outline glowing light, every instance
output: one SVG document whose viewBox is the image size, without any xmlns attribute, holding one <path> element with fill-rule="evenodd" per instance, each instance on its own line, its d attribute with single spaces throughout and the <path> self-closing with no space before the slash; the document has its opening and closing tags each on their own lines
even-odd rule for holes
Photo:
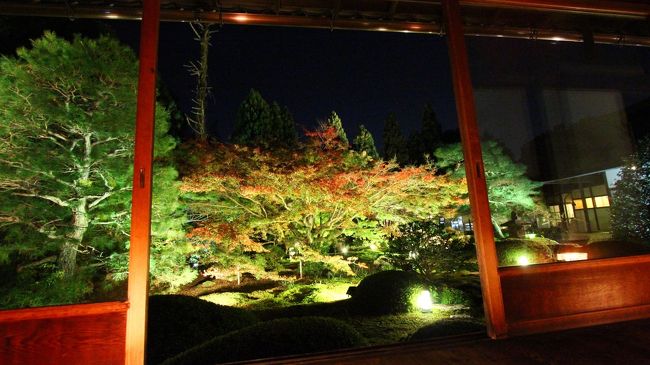
<svg viewBox="0 0 650 365">
<path fill-rule="evenodd" d="M 249 17 L 245 15 L 236 15 L 238 16 L 234 16 L 233 19 L 238 22 L 247 22 L 249 19 Z"/>
<path fill-rule="evenodd" d="M 380 27 L 376 29 L 379 31 L 388 31 L 388 29 L 383 27 Z"/>
<path fill-rule="evenodd" d="M 409 27 L 414 30 L 418 30 L 421 29 L 421 26 L 417 25 L 410 25 Z"/>
<path fill-rule="evenodd" d="M 551 40 L 554 41 L 561 41 L 566 40 L 562 37 L 559 37 L 555 36 L 557 37 L 552 37 Z"/>
<path fill-rule="evenodd" d="M 518 257 L 516 261 L 517 261 L 517 265 L 522 266 L 526 266 L 530 264 L 529 258 L 527 256 L 523 255 L 522 255 Z"/>
<path fill-rule="evenodd" d="M 347 254 L 349 251 L 348 247 L 343 247 L 341 248 L 341 252 L 343 255 L 347 255 Z"/>
<path fill-rule="evenodd" d="M 634 164 L 632 167 L 631 165 L 631 170 L 636 171 L 637 168 Z"/>
<path fill-rule="evenodd" d="M 574 261 L 587 260 L 588 258 L 588 253 L 578 252 L 568 252 L 564 253 L 558 253 L 557 256 L 557 260 L 560 261 Z"/>
<path fill-rule="evenodd" d="M 430 292 L 427 290 L 423 290 L 419 292 L 415 298 L 415 305 L 420 311 L 425 312 L 429 312 L 431 311 L 433 307 L 433 303 Z"/>
<path fill-rule="evenodd" d="M 110 11 L 105 11 L 104 14 L 105 14 L 104 17 L 108 19 L 118 19 L 121 17 L 118 15 L 114 14 Z"/>
<path fill-rule="evenodd" d="M 536 234 L 534 233 L 527 233 L 526 235 L 525 233 L 525 238 L 530 239 L 532 239 L 536 238 Z"/>
</svg>

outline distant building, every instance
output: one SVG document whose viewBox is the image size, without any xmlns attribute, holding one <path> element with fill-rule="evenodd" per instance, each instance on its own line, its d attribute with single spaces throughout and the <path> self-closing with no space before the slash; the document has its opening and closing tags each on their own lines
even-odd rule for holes
<svg viewBox="0 0 650 365">
<path fill-rule="evenodd" d="M 551 211 L 550 219 L 546 224 L 553 227 L 560 227 L 565 233 L 591 233 L 611 230 L 610 207 L 612 199 L 611 189 L 617 181 L 620 167 L 607 169 L 560 179 L 545 181 L 542 188 L 545 202 Z"/>
</svg>

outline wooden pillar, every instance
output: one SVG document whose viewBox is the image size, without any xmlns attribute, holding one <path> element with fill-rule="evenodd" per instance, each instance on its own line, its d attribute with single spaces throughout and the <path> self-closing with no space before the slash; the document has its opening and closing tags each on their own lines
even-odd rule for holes
<svg viewBox="0 0 650 365">
<path fill-rule="evenodd" d="M 149 282 L 149 265 L 152 188 L 152 175 L 156 86 L 156 75 L 160 6 L 159 0 L 144 0 L 139 54 L 139 73 L 136 120 L 134 166 L 132 197 L 128 291 L 129 308 L 127 314 L 125 364 L 130 365 L 144 365 L 145 357 L 147 308 Z"/>
<path fill-rule="evenodd" d="M 474 100 L 473 89 L 470 76 L 467 52 L 458 0 L 444 0 L 442 4 L 447 26 L 447 39 L 460 133 L 462 142 L 468 189 L 470 200 L 482 291 L 487 328 L 489 336 L 493 338 L 505 337 L 507 331 L 497 258 L 488 200 L 486 183 Z"/>
</svg>

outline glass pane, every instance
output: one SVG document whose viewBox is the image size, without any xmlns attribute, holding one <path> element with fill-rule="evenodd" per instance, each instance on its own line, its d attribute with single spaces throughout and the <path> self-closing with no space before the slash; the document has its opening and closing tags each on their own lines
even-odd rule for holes
<svg viewBox="0 0 650 365">
<path fill-rule="evenodd" d="M 649 219 L 647 214 L 648 158 L 648 132 L 646 118 L 650 97 L 650 52 L 649 48 L 536 40 L 517 40 L 497 38 L 474 38 L 469 40 L 470 55 L 478 116 L 481 133 L 492 213 L 500 265 L 505 266 L 591 259 L 650 253 Z"/>
<path fill-rule="evenodd" d="M 161 27 L 160 76 L 165 92 L 177 106 L 174 170 L 181 176 L 164 191 L 154 191 L 154 199 L 172 200 L 182 211 L 154 214 L 153 227 L 163 221 L 166 234 L 153 237 L 148 343 L 149 363 L 159 363 L 186 350 L 195 354 L 208 350 L 215 362 L 252 359 L 359 346 L 388 344 L 484 329 L 480 292 L 465 181 L 450 168 L 435 167 L 435 150 L 447 143 L 460 152 L 445 39 L 415 34 L 224 26 L 210 36 L 208 79 L 212 94 L 201 105 L 199 79 L 195 66 L 200 57 L 199 38 L 206 34 L 200 26 L 163 23 Z M 220 346 L 228 338 L 240 345 Z M 207 339 L 212 339 L 209 347 L 196 347 Z M 118 33 L 126 38 L 130 32 L 126 27 Z M 418 57 L 402 57 L 408 52 Z M 271 340 L 279 345 L 265 346 Z"/>
<path fill-rule="evenodd" d="M 99 22 L 40 18 L 7 18 L 1 18 L 3 46 L 11 44 L 13 49 L 5 49 L 0 64 L 0 189 L 0 309 L 121 300 L 126 299 L 126 280 L 128 257 L 135 108 L 138 69 L 135 52 L 111 36 L 98 37 L 108 29 Z M 84 33 L 76 38 L 72 33 Z"/>
</svg>

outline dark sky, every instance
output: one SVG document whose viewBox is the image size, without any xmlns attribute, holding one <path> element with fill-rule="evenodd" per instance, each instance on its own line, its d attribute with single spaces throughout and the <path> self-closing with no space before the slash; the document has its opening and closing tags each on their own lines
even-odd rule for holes
<svg viewBox="0 0 650 365">
<path fill-rule="evenodd" d="M 290 108 L 298 125 L 310 127 L 334 110 L 340 115 L 350 138 L 357 134 L 359 124 L 363 124 L 371 130 L 379 146 L 384 121 L 389 113 L 395 113 L 405 134 L 419 128 L 423 106 L 427 103 L 432 104 L 442 125 L 447 129 L 455 128 L 456 120 L 445 40 L 436 35 L 429 35 L 350 31 L 337 31 L 310 29 L 224 25 L 213 37 L 210 58 L 209 76 L 212 93 L 209 108 L 210 125 L 217 125 L 219 135 L 226 138 L 231 133 L 237 109 L 251 88 L 258 89 L 267 101 L 275 101 Z M 191 94 L 194 84 L 184 65 L 198 57 L 198 46 L 187 23 L 161 23 L 159 68 L 160 76 L 185 112 L 191 109 Z M 119 22 L 114 26 L 121 39 L 136 47 L 137 22 Z"/>
<path fill-rule="evenodd" d="M 456 129 L 456 117 L 445 38 L 436 35 L 224 25 L 213 37 L 210 55 L 210 83 L 212 91 L 209 107 L 209 123 L 222 140 L 230 136 L 238 107 L 251 88 L 258 89 L 268 101 L 276 101 L 290 109 L 299 125 L 310 128 L 334 110 L 341 116 L 350 140 L 357 134 L 359 124 L 364 124 L 372 132 L 379 148 L 384 121 L 389 113 L 395 113 L 405 135 L 418 130 L 424 103 L 431 103 L 444 129 Z M 499 140 L 507 146 L 516 159 L 522 145 L 561 122 L 576 122 L 584 118 L 625 110 L 630 125 L 647 134 L 647 112 L 650 107 L 650 49 L 640 47 L 625 47 L 572 43 L 469 37 L 468 42 L 471 70 L 477 98 L 478 119 L 483 135 Z M 139 21 L 95 21 L 42 18 L 0 17 L 0 52 L 8 54 L 19 45 L 28 45 L 27 39 L 38 37 L 44 29 L 55 29 L 63 35 L 79 32 L 90 37 L 100 32 L 112 32 L 137 51 L 139 34 Z M 198 58 L 198 47 L 188 24 L 163 22 L 161 26 L 159 60 L 159 71 L 162 81 L 184 112 L 190 112 L 195 82 L 184 65 Z M 568 90 L 549 97 L 548 90 Z M 580 93 L 592 89 L 595 93 Z"/>
</svg>

